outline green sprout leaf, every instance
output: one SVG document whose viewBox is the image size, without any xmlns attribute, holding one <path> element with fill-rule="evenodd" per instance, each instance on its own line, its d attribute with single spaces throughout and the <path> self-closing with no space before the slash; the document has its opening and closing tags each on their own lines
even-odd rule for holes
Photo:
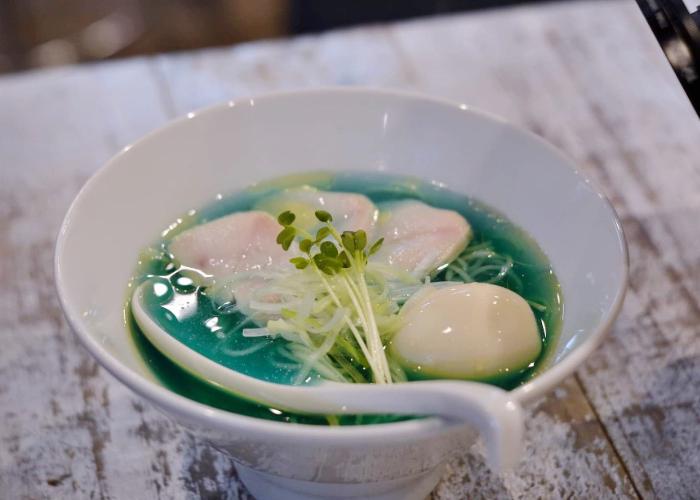
<svg viewBox="0 0 700 500">
<path fill-rule="evenodd" d="M 375 242 L 370 248 L 368 254 L 370 256 L 375 254 L 381 247 L 384 241 L 384 238 L 381 238 Z"/>
<path fill-rule="evenodd" d="M 290 211 L 286 211 L 281 213 L 278 217 L 278 223 L 283 226 L 288 226 L 292 224 L 296 218 L 295 214 Z"/>
<path fill-rule="evenodd" d="M 309 265 L 309 261 L 306 259 L 302 257 L 295 257 L 291 259 L 290 260 L 290 264 L 291 263 L 298 269 L 304 269 Z"/>
<path fill-rule="evenodd" d="M 330 222 L 333 220 L 333 219 L 330 213 L 326 211 L 322 210 L 317 210 L 315 213 L 316 218 L 320 221 L 325 223 Z"/>
<path fill-rule="evenodd" d="M 326 274 L 332 275 L 340 271 L 342 267 L 341 263 L 337 257 L 331 257 L 322 253 L 314 255 L 313 259 L 315 264 L 320 270 Z"/>
<path fill-rule="evenodd" d="M 354 233 L 354 237 L 355 249 L 360 251 L 364 249 L 367 243 L 367 236 L 364 230 L 360 229 Z"/>
<path fill-rule="evenodd" d="M 344 231 L 341 236 L 341 240 L 345 249 L 349 252 L 353 253 L 355 250 L 355 246 L 354 233 L 350 231 Z"/>
<path fill-rule="evenodd" d="M 308 239 L 303 239 L 299 244 L 299 249 L 303 252 L 308 254 L 311 248 L 314 243 L 312 240 Z"/>
<path fill-rule="evenodd" d="M 330 233 L 330 229 L 328 226 L 324 226 L 319 229 L 316 235 L 316 242 L 319 242 L 323 240 L 327 237 L 328 237 Z"/>
<path fill-rule="evenodd" d="M 281 245 L 284 250 L 288 250 L 296 234 L 296 228 L 289 226 L 287 226 L 279 233 L 276 239 L 276 242 Z"/>
<path fill-rule="evenodd" d="M 321 253 L 330 258 L 334 258 L 338 256 L 338 250 L 336 246 L 332 242 L 328 241 L 324 241 L 320 246 Z"/>
<path fill-rule="evenodd" d="M 342 251 L 338 256 L 339 261 L 341 262 L 341 266 L 345 269 L 347 269 L 351 267 L 351 263 L 348 256 L 346 251 Z"/>
</svg>

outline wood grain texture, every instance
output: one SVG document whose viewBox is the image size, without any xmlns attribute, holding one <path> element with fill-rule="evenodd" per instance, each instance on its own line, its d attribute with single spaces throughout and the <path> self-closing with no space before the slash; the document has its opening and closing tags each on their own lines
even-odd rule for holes
<svg viewBox="0 0 700 500">
<path fill-rule="evenodd" d="M 108 157 L 150 129 L 192 109 L 243 95 L 323 85 L 370 85 L 412 89 L 471 104 L 500 114 L 547 138 L 574 158 L 610 197 L 622 217 L 630 244 L 631 288 L 624 310 L 610 337 L 583 368 L 558 389 L 528 410 L 527 457 L 515 472 L 497 477 L 487 471 L 475 449 L 452 461 L 432 499 L 503 498 L 693 498 L 700 489 L 700 335 L 700 231 L 700 169 L 694 150 L 700 131 L 698 121 L 632 1 L 555 4 L 349 30 L 318 36 L 1 78 L 0 93 L 0 292 L 0 498 L 251 498 L 237 481 L 231 460 L 185 434 L 107 375 L 74 340 L 62 317 L 54 294 L 51 261 L 54 237 L 66 207 L 83 182 Z"/>
</svg>

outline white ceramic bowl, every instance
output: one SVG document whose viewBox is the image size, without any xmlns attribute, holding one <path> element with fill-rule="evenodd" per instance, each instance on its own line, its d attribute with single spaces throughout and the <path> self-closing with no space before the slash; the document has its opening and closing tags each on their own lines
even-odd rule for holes
<svg viewBox="0 0 700 500">
<path fill-rule="evenodd" d="M 504 213 L 538 240 L 560 279 L 565 304 L 562 331 L 546 371 L 512 392 L 524 404 L 555 387 L 592 352 L 618 312 L 623 299 L 627 272 L 626 248 L 621 228 L 609 203 L 567 159 L 536 136 L 466 106 L 403 93 L 356 89 L 338 89 L 287 93 L 233 101 L 195 113 L 169 124 L 121 152 L 87 182 L 70 208 L 58 237 L 55 260 L 57 287 L 68 320 L 84 345 L 109 372 L 151 403 L 234 458 L 244 481 L 258 498 L 423 498 L 438 482 L 442 465 L 454 452 L 469 445 L 475 436 L 467 427 L 451 425 L 434 418 L 379 425 L 332 428 L 265 421 L 219 410 L 185 398 L 159 385 L 133 347 L 122 316 L 127 283 L 140 250 L 154 240 L 162 229 L 183 211 L 209 203 L 216 194 L 234 191 L 262 180 L 301 171 L 336 170 L 382 170 L 426 178 L 482 200 Z"/>
</svg>

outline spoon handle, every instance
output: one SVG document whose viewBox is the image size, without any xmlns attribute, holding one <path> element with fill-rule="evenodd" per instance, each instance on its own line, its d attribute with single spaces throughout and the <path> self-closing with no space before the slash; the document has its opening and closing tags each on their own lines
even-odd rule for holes
<svg viewBox="0 0 700 500">
<path fill-rule="evenodd" d="M 406 415 L 433 415 L 468 424 L 477 430 L 485 441 L 489 465 L 495 470 L 507 470 L 517 464 L 522 451 L 523 420 L 521 407 L 507 391 L 483 383 L 460 381 L 421 381 L 387 385 L 363 384 L 322 384 L 305 393 L 299 392 L 297 396 L 305 399 L 304 405 L 312 406 L 321 405 L 327 413 L 372 414 L 392 413 Z"/>
</svg>

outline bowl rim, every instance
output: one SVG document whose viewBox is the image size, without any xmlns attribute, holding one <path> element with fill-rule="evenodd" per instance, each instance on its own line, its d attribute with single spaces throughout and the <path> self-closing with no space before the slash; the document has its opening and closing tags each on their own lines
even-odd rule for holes
<svg viewBox="0 0 700 500">
<path fill-rule="evenodd" d="M 608 312 L 587 339 L 572 351 L 561 361 L 509 393 L 521 404 L 532 402 L 558 385 L 578 367 L 597 347 L 619 313 L 625 296 L 629 270 L 629 251 L 620 220 L 612 204 L 591 179 L 577 168 L 575 162 L 540 136 L 503 118 L 461 103 L 412 91 L 369 87 L 321 87 L 310 89 L 292 90 L 240 97 L 187 113 L 164 124 L 123 148 L 106 162 L 87 180 L 73 200 L 61 224 L 56 241 L 54 256 L 54 276 L 60 304 L 69 324 L 81 343 L 108 372 L 136 393 L 160 407 L 202 424 L 227 429 L 235 428 L 255 434 L 261 433 L 286 441 L 296 441 L 306 438 L 331 439 L 335 442 L 353 443 L 359 438 L 380 438 L 384 441 L 401 440 L 407 435 L 416 436 L 448 430 L 455 425 L 434 417 L 390 423 L 347 426 L 326 426 L 272 421 L 239 414 L 206 405 L 180 395 L 126 367 L 88 333 L 89 327 L 67 300 L 67 288 L 61 262 L 67 235 L 71 227 L 73 216 L 85 194 L 130 150 L 184 122 L 198 119 L 236 107 L 235 102 L 280 99 L 299 97 L 311 98 L 322 95 L 343 95 L 352 94 L 360 96 L 419 101 L 472 114 L 481 119 L 498 123 L 530 138 L 570 168 L 607 207 L 615 229 L 623 259 L 623 274 Z"/>
</svg>

